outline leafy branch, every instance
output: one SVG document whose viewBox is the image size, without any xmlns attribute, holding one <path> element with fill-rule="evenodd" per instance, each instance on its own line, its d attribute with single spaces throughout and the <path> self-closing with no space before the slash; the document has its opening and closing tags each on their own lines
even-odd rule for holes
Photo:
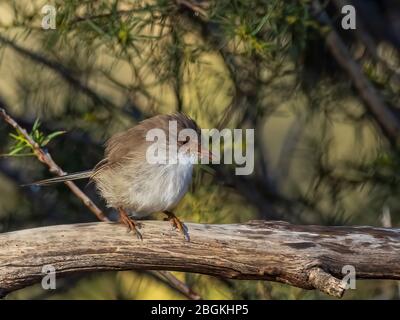
<svg viewBox="0 0 400 320">
<path fill-rule="evenodd" d="M 24 133 L 17 129 L 15 129 L 17 133 L 10 133 L 9 136 L 14 140 L 14 144 L 10 148 L 10 152 L 2 156 L 35 156 L 34 149 L 33 145 L 29 141 Z M 28 133 L 29 137 L 41 148 L 45 147 L 47 144 L 55 138 L 65 133 L 67 131 L 56 131 L 52 133 L 47 135 L 40 131 L 40 120 L 37 118 L 34 123 L 32 129 L 30 133 Z M 30 150 L 32 152 L 27 152 Z"/>
</svg>

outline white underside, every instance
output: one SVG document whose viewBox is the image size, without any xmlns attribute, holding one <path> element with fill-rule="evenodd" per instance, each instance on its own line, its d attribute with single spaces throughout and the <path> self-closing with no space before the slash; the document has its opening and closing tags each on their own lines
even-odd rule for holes
<svg viewBox="0 0 400 320">
<path fill-rule="evenodd" d="M 191 181 L 193 168 L 193 164 L 189 163 L 184 164 L 179 164 L 163 165 L 164 168 L 160 169 L 157 174 L 149 178 L 151 180 L 151 187 L 140 190 L 139 191 L 136 185 L 131 185 L 131 193 L 130 202 L 135 204 L 132 209 L 129 210 L 131 215 L 137 217 L 144 217 L 154 212 L 158 212 L 168 210 L 172 210 L 181 200 L 187 191 Z"/>
<path fill-rule="evenodd" d="M 133 217 L 144 217 L 152 213 L 168 210 L 172 210 L 180 201 L 187 191 L 191 181 L 193 168 L 193 162 L 190 157 L 185 156 L 185 161 L 180 161 L 176 164 L 144 164 L 133 163 L 130 167 L 124 166 L 112 168 L 103 171 L 94 177 L 98 190 L 107 202 L 108 207 L 123 208 L 129 212 Z"/>
</svg>

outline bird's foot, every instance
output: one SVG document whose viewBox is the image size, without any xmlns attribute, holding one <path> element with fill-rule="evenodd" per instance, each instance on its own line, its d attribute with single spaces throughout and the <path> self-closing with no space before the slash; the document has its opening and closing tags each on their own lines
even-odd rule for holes
<svg viewBox="0 0 400 320">
<path fill-rule="evenodd" d="M 136 235 L 139 240 L 143 240 L 142 236 L 138 229 L 142 228 L 141 227 L 141 224 L 130 217 L 128 215 L 124 209 L 120 208 L 118 210 L 120 218 L 119 221 L 120 223 L 126 225 L 128 229 L 128 232 L 132 232 L 131 231 Z"/>
<path fill-rule="evenodd" d="M 181 222 L 179 218 L 172 212 L 168 211 L 164 211 L 164 214 L 168 215 L 166 216 L 168 217 L 163 220 L 167 220 L 170 221 L 172 226 L 174 229 L 178 229 L 183 235 L 185 240 L 189 242 L 190 240 L 188 229 L 183 222 Z"/>
</svg>

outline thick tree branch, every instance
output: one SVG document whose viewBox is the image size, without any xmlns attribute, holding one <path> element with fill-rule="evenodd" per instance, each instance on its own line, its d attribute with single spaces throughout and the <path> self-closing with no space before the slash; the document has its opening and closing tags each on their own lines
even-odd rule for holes
<svg viewBox="0 0 400 320">
<path fill-rule="evenodd" d="M 0 234 L 0 292 L 4 295 L 10 292 L 41 281 L 43 264 L 51 264 L 55 267 L 58 277 L 84 272 L 137 269 L 152 270 L 173 270 L 200 273 L 235 279 L 260 279 L 276 281 L 306 289 L 317 289 L 334 296 L 341 297 L 345 290 L 343 267 L 349 265 L 354 266 L 357 279 L 400 279 L 400 230 L 368 227 L 333 227 L 292 225 L 284 222 L 253 221 L 245 224 L 206 225 L 187 223 L 192 242 L 184 242 L 177 232 L 171 229 L 167 222 L 157 221 L 144 221 L 142 230 L 143 241 L 139 241 L 119 225 L 110 223 L 96 223 L 53 226 Z"/>
</svg>

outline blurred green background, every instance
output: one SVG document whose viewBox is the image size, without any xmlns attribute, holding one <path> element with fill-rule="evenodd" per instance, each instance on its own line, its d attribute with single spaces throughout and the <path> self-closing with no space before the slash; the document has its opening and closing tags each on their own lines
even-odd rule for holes
<svg viewBox="0 0 400 320">
<path fill-rule="evenodd" d="M 353 1 L 362 30 L 344 30 L 340 27 L 342 17 L 336 1 L 323 1 L 323 11 L 332 23 L 331 27 L 324 25 L 313 15 L 313 1 L 255 0 L 214 1 L 188 0 L 118 1 L 114 0 L 82 1 L 0 1 L 0 98 L 8 104 L 8 110 L 20 124 L 30 130 L 40 118 L 40 131 L 46 134 L 62 130 L 67 132 L 53 139 L 45 146 L 58 164 L 67 172 L 90 169 L 101 159 L 105 140 L 113 134 L 126 129 L 143 119 L 156 114 L 183 111 L 192 117 L 204 128 L 255 128 L 255 172 L 249 176 L 236 176 L 231 164 L 196 169 L 191 189 L 175 211 L 184 221 L 204 223 L 234 223 L 257 219 L 278 219 L 300 224 L 398 226 L 400 221 L 399 180 L 400 161 L 398 145 L 382 132 L 374 116 L 370 114 L 347 72 L 342 69 L 325 44 L 326 37 L 334 29 L 367 79 L 392 113 L 393 118 L 399 121 L 400 71 L 400 4 L 395 1 Z M 96 217 L 63 185 L 44 188 L 21 188 L 20 184 L 52 176 L 35 157 L 12 153 L 16 143 L 8 134 L 14 132 L 4 123 L 0 123 L 0 232 L 50 225 L 94 221 Z M 55 291 L 45 291 L 38 285 L 11 293 L 6 299 L 183 299 L 187 298 L 151 272 L 126 271 L 83 275 L 60 280 Z M 194 274 L 172 273 L 205 299 L 328 299 L 326 295 L 266 281 L 235 281 Z M 400 286 L 397 281 L 357 281 L 357 290 L 348 290 L 343 299 L 399 299 Z M 41 24 L 44 14 L 40 11 L 46 3 L 56 7 L 56 30 L 43 30 Z M 104 204 L 92 186 L 77 182 L 103 210 Z M 117 217 L 111 210 L 106 212 L 111 219 Z"/>
</svg>

